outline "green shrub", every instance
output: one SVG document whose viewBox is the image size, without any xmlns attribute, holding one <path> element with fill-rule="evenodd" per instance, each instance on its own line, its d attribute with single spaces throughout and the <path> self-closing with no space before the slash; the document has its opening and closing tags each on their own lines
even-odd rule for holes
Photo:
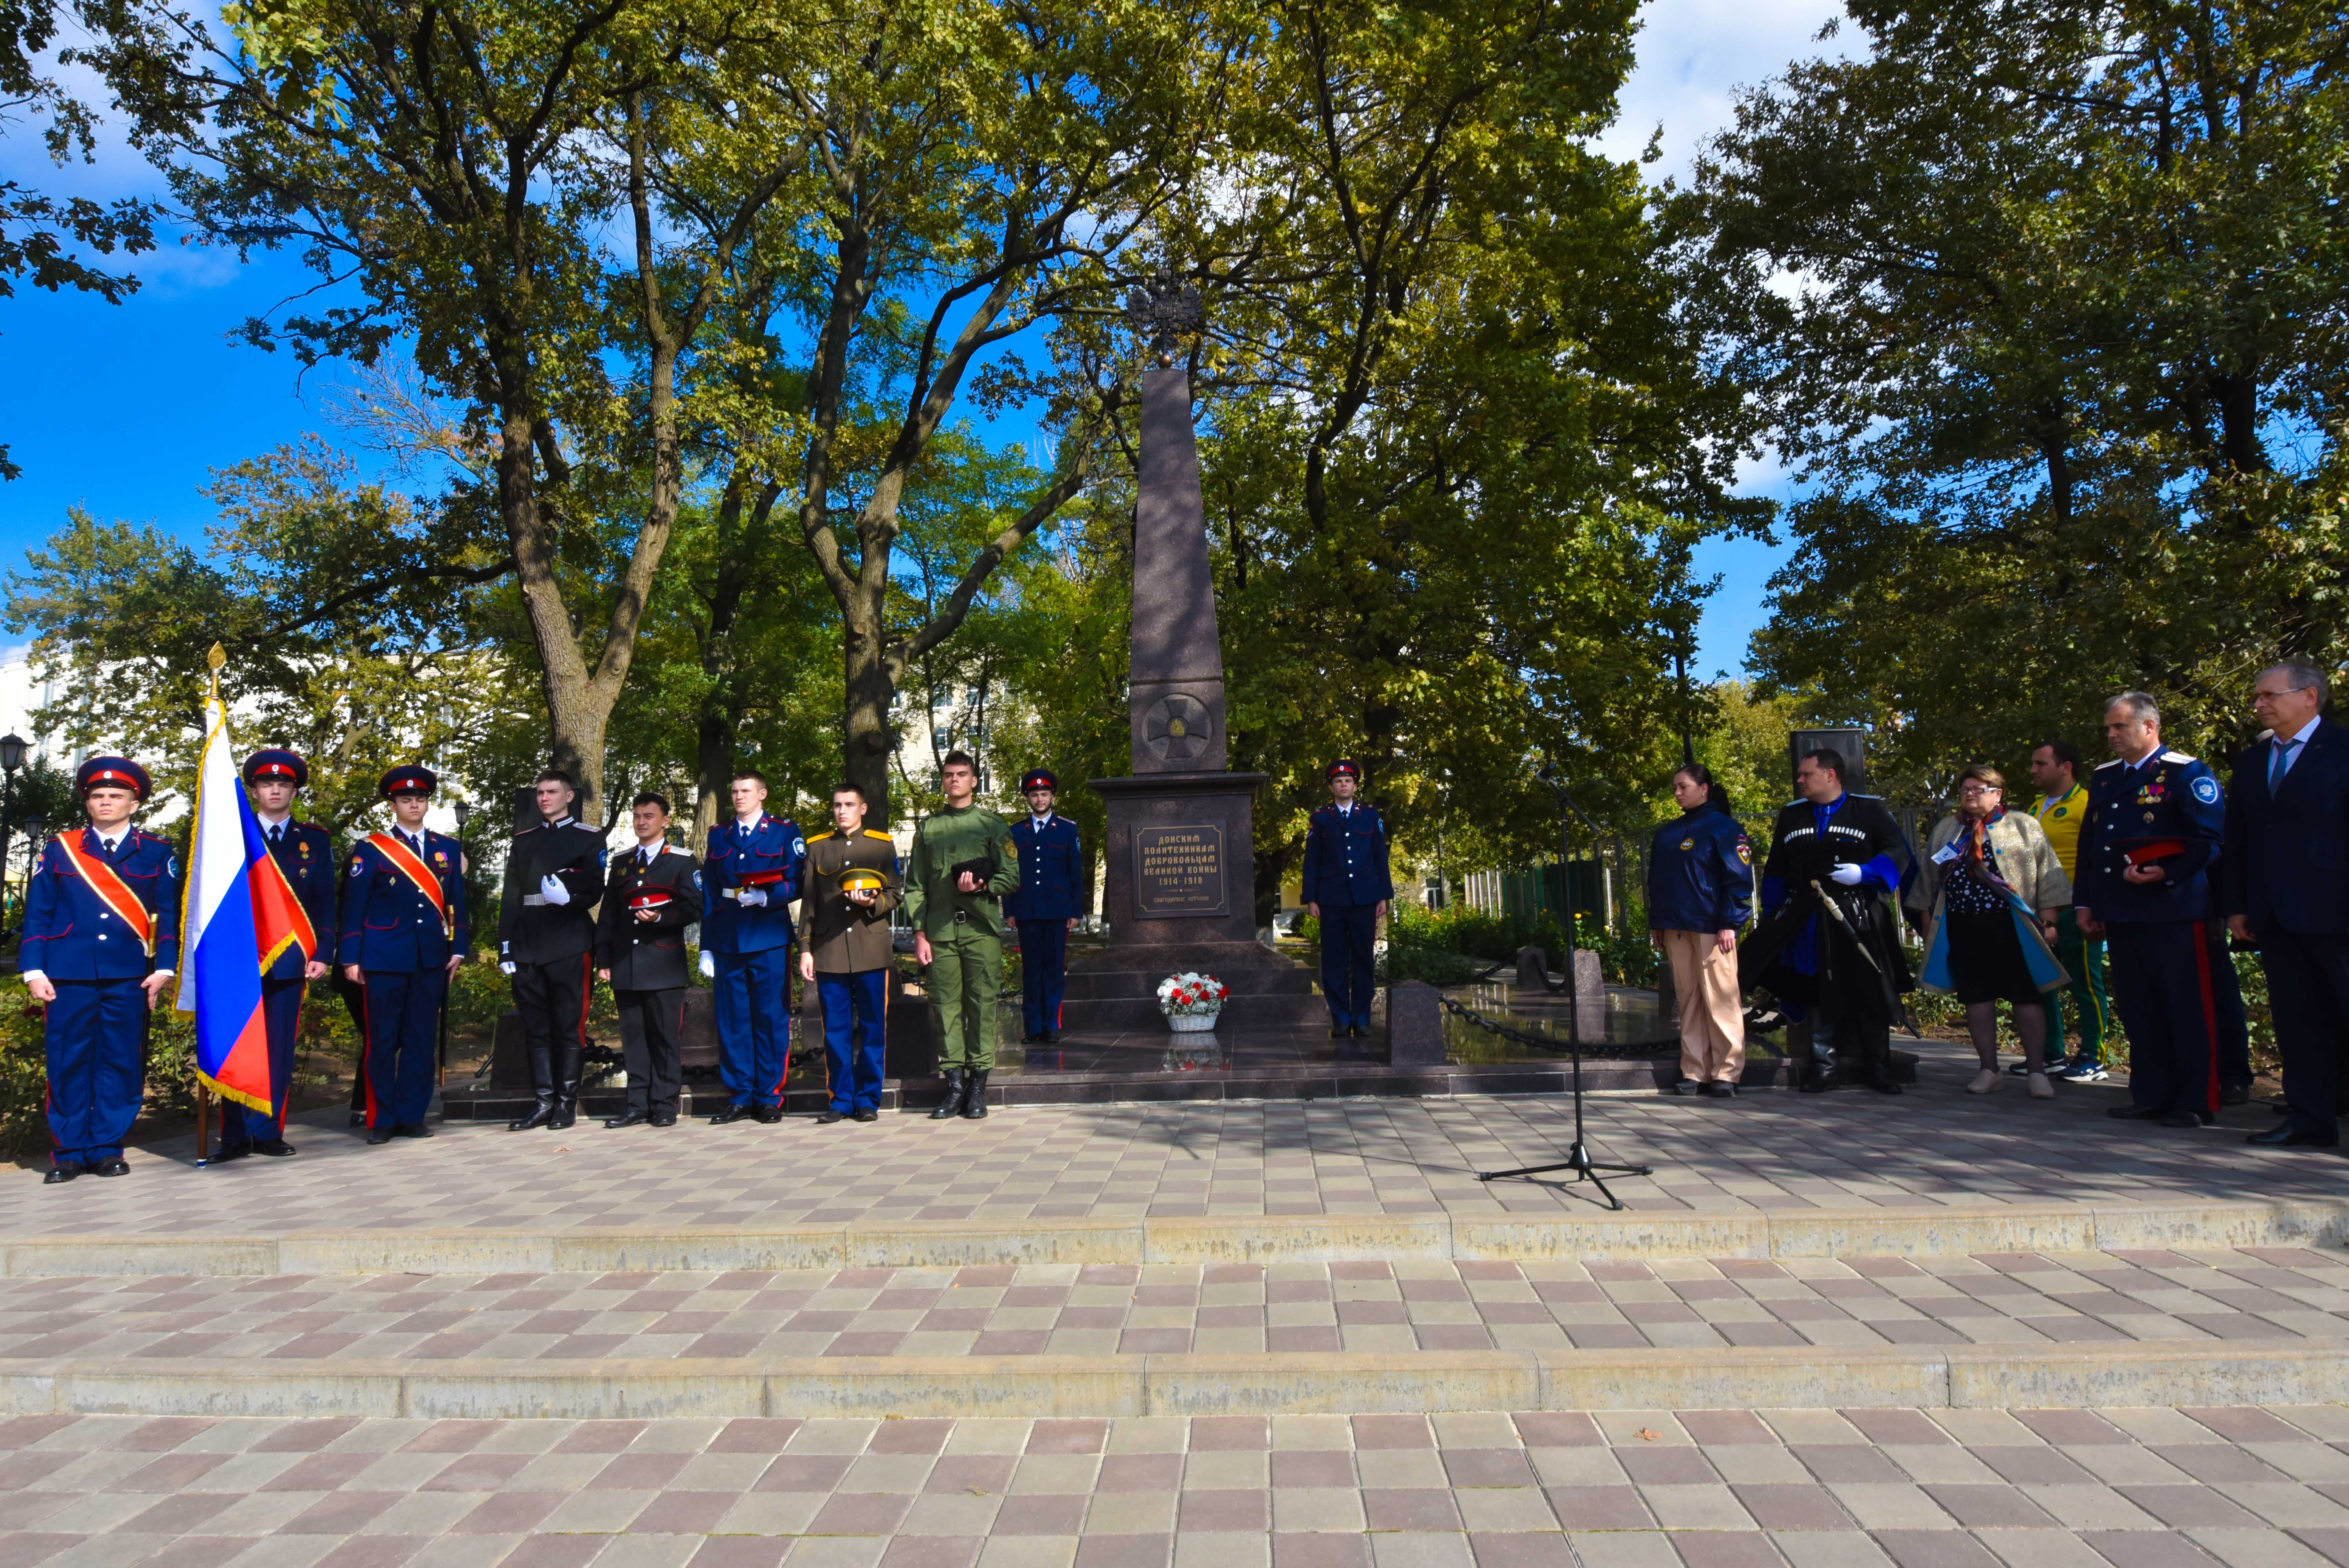
<svg viewBox="0 0 2349 1568">
<path fill-rule="evenodd" d="M 1487 961 L 1440 949 L 1404 944 L 1391 940 L 1377 966 L 1377 979 L 1384 984 L 1413 979 L 1437 985 L 1468 985 L 1484 977 L 1493 965 Z"/>
</svg>

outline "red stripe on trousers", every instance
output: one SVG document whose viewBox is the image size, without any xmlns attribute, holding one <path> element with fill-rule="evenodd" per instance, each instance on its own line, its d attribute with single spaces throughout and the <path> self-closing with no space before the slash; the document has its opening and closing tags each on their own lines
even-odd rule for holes
<svg viewBox="0 0 2349 1568">
<path fill-rule="evenodd" d="M 372 1050 L 371 1008 L 362 981 L 361 996 L 362 1047 L 358 1070 L 366 1101 L 366 1123 L 370 1130 L 376 1127 L 378 1103 L 370 1075 L 367 1070 L 367 1059 Z"/>
<path fill-rule="evenodd" d="M 2210 941 L 2207 930 L 2198 922 L 2194 927 L 2197 972 L 2209 1068 L 2205 1102 L 2199 1109 L 2215 1113 L 2220 1104 L 2216 1057 L 2218 1023 L 2216 1013 L 2214 985 L 2211 973 Z"/>
<path fill-rule="evenodd" d="M 276 1118 L 276 1126 L 282 1139 L 287 1112 L 290 1108 L 290 1086 L 291 1066 L 289 1062 L 289 1076 L 283 1097 L 279 1100 Z M 306 981 L 301 994 L 297 997 L 293 1024 L 293 1036 L 297 1056 L 302 1007 L 306 997 Z"/>
</svg>

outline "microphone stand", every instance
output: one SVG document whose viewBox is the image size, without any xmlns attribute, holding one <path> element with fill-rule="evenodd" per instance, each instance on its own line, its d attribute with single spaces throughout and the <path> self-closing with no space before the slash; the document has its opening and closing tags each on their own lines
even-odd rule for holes
<svg viewBox="0 0 2349 1568">
<path fill-rule="evenodd" d="M 1571 1171 L 1573 1183 L 1589 1182 L 1605 1198 L 1610 1210 L 1621 1211 L 1627 1206 L 1607 1187 L 1604 1175 L 1652 1175 L 1651 1166 L 1598 1162 L 1592 1160 L 1586 1142 L 1582 1057 L 1578 1031 L 1578 998 L 1575 961 L 1575 914 L 1571 892 L 1569 845 L 1569 816 L 1582 817 L 1552 765 L 1545 765 L 1537 777 L 1552 790 L 1558 803 L 1561 841 L 1561 881 L 1564 912 L 1566 987 L 1569 1006 L 1568 1042 L 1572 1063 L 1571 1088 L 1575 1133 L 1564 1161 L 1477 1174 L 1481 1183 L 1506 1179 L 1526 1179 L 1558 1171 Z"/>
</svg>

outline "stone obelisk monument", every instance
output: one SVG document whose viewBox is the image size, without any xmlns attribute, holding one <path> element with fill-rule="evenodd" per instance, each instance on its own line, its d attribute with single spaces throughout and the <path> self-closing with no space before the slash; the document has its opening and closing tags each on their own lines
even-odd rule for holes
<svg viewBox="0 0 2349 1568">
<path fill-rule="evenodd" d="M 1232 989 L 1218 1027 L 1287 1026 L 1309 1024 L 1323 1014 L 1306 970 L 1257 943 L 1252 809 L 1266 775 L 1229 771 L 1225 688 L 1187 372 L 1177 358 L 1178 339 L 1205 325 L 1198 294 L 1163 276 L 1130 301 L 1129 320 L 1149 342 L 1156 363 L 1142 375 L 1130 669 L 1131 775 L 1089 782 L 1107 806 L 1103 913 L 1110 930 L 1107 948 L 1072 966 L 1062 1019 L 1069 1029 L 1137 1027 L 1157 1021 L 1155 986 L 1167 975 L 1188 969 L 1214 973 Z"/>
</svg>

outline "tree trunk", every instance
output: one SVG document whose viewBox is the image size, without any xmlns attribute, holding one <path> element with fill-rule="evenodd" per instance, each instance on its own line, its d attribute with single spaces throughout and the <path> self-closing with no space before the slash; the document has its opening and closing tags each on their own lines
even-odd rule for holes
<svg viewBox="0 0 2349 1568">
<path fill-rule="evenodd" d="M 697 728 L 697 798 L 694 809 L 691 847 L 698 855 L 712 830 L 725 818 L 730 816 L 730 789 L 734 760 L 735 727 L 726 714 L 716 710 L 715 701 L 706 705 Z"/>
<path fill-rule="evenodd" d="M 881 596 L 860 584 L 843 604 L 845 686 L 843 751 L 847 779 L 863 789 L 870 804 L 870 818 L 877 825 L 893 823 L 889 797 L 889 767 L 897 741 L 889 718 L 896 685 L 887 655 Z"/>
</svg>

